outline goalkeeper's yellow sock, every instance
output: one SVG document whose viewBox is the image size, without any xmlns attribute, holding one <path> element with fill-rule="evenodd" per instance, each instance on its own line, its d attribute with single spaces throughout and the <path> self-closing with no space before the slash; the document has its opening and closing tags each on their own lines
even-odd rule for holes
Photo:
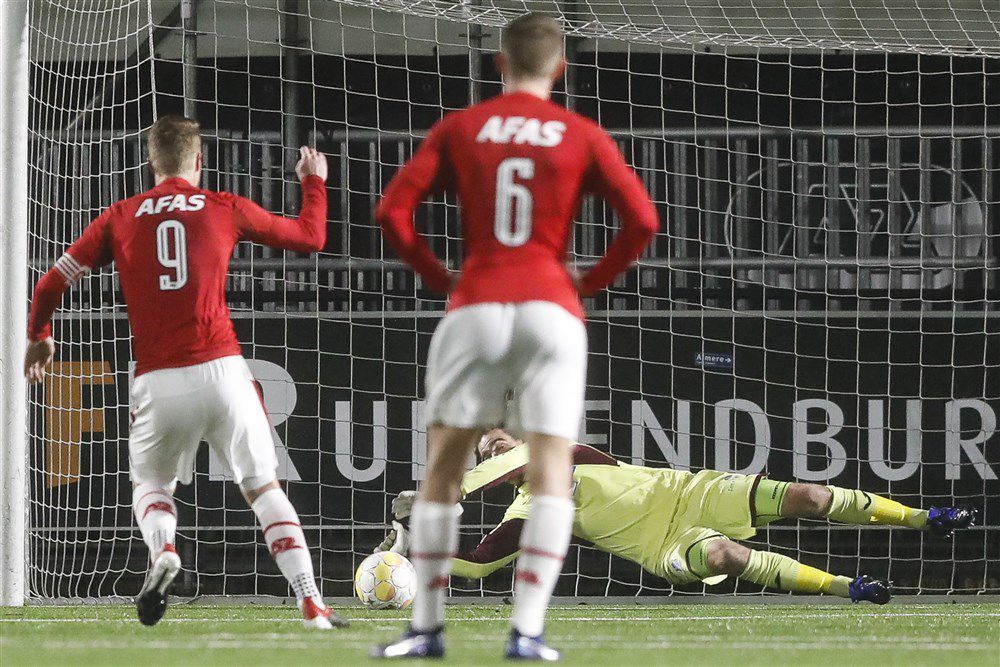
<svg viewBox="0 0 1000 667">
<path fill-rule="evenodd" d="M 834 521 L 856 525 L 876 524 L 900 526 L 918 529 L 926 528 L 928 511 L 908 507 L 900 503 L 878 495 L 859 490 L 847 489 L 828 485 L 833 497 L 827 518 Z"/>
<path fill-rule="evenodd" d="M 763 551 L 751 550 L 746 567 L 740 578 L 765 586 L 798 593 L 817 594 L 829 594 L 841 597 L 849 597 L 848 585 L 852 579 L 844 576 L 836 576 L 801 563 L 781 554 Z"/>
</svg>

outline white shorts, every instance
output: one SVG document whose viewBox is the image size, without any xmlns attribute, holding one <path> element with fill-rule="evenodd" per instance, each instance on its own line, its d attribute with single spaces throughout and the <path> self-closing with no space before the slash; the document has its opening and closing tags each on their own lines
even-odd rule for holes
<svg viewBox="0 0 1000 667">
<path fill-rule="evenodd" d="M 502 424 L 515 435 L 533 432 L 575 440 L 579 436 L 586 378 L 587 338 L 584 323 L 563 308 L 550 302 L 534 301 L 518 304 L 487 303 L 465 306 L 446 315 L 435 330 L 429 351 L 426 384 L 428 422 L 463 428 L 493 427 Z"/>
<path fill-rule="evenodd" d="M 148 372 L 135 379 L 131 392 L 131 425 L 129 437 L 130 474 L 133 482 L 167 486 L 177 480 L 185 484 L 191 481 L 199 442 L 205 440 L 229 469 L 238 484 L 247 478 L 268 477 L 265 482 L 273 478 L 277 463 L 270 426 L 247 364 L 241 356 L 228 356 L 196 365 Z"/>
</svg>

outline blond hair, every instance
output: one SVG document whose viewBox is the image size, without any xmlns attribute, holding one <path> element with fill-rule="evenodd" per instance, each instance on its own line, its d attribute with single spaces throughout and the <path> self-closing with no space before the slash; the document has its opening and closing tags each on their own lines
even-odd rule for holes
<svg viewBox="0 0 1000 667">
<path fill-rule="evenodd" d="M 533 12 L 521 16 L 510 22 L 502 31 L 502 51 L 507 57 L 512 78 L 536 78 L 550 75 L 563 53 L 563 37 L 560 25 L 555 19 L 545 14 Z"/>
<path fill-rule="evenodd" d="M 191 171 L 195 168 L 197 156 L 201 150 L 200 124 L 192 119 L 177 115 L 168 115 L 160 118 L 153 124 L 148 133 L 147 142 L 149 153 L 149 160 L 155 174 L 167 176 L 175 175 Z"/>
</svg>

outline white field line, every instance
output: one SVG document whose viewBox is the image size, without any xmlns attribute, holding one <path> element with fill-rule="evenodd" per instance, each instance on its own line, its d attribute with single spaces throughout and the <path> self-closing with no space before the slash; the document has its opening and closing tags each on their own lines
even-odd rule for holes
<svg viewBox="0 0 1000 667">
<path fill-rule="evenodd" d="M 249 649 L 274 650 L 274 640 L 249 639 L 245 638 L 211 639 L 193 642 L 184 647 L 175 641 L 135 639 L 132 643 L 121 639 L 89 641 L 46 640 L 43 645 L 46 651 L 93 649 L 107 650 L 160 649 L 173 651 L 215 649 Z M 764 641 L 723 641 L 724 648 L 761 651 L 810 650 L 843 650 L 843 641 L 787 641 L 779 644 L 772 640 Z M 676 649 L 717 651 L 720 647 L 720 638 L 714 637 L 709 641 L 688 639 L 653 641 L 630 644 L 629 651 Z M 996 643 L 958 643 L 921 641 L 906 643 L 905 650 L 955 651 L 996 651 Z M 873 638 L 869 643 L 863 643 L 864 651 L 899 651 L 901 647 L 886 644 L 883 640 Z M 616 640 L 615 636 L 607 638 L 573 643 L 572 648 L 601 648 Z M 335 646 L 340 649 L 366 649 L 374 645 L 369 641 L 349 641 L 337 640 Z M 290 638 L 285 636 L 285 649 L 310 649 L 325 645 L 318 642 L 286 642 Z M 499 647 L 503 638 L 462 638 L 459 643 L 495 644 Z M 19 642 L 2 637 L 0 646 L 14 646 Z"/>
<path fill-rule="evenodd" d="M 206 637 L 203 641 L 234 642 L 250 641 L 255 642 L 296 640 L 299 644 L 308 645 L 312 640 L 325 642 L 329 636 L 342 636 L 337 633 L 308 632 L 303 635 L 276 632 L 264 633 L 254 633 L 250 636 L 241 634 L 222 632 Z M 617 635 L 574 634 L 556 633 L 560 641 L 571 645 L 600 643 L 617 639 Z M 676 638 L 660 638 L 649 641 L 640 641 L 642 645 L 666 641 L 671 642 L 718 642 L 731 643 L 715 633 L 695 634 L 686 634 Z M 980 639 L 962 637 L 951 639 L 923 639 L 908 643 L 908 647 L 926 643 L 976 646 L 985 643 Z M 493 643 L 502 642 L 506 633 L 499 633 L 492 637 L 477 636 L 458 639 L 459 643 L 467 642 L 476 643 Z M 803 641 L 801 635 L 768 635 L 767 641 L 773 643 L 794 643 Z M 882 641 L 885 636 L 867 635 L 862 637 L 852 636 L 852 641 Z M 731 640 L 760 643 L 764 641 L 749 638 Z M 146 640 L 139 636 L 129 638 L 144 644 Z M 363 643 L 367 641 L 352 637 L 348 642 Z M 819 642 L 838 642 L 842 645 L 843 641 L 831 639 L 823 639 Z M 201 638 L 195 638 L 193 642 L 194 648 L 201 644 Z M 22 638 L 9 638 L 5 641 L 16 642 Z M 110 641 L 102 638 L 91 641 Z M 57 640 L 71 643 L 76 640 Z"/>
<path fill-rule="evenodd" d="M 658 621 L 667 622 L 700 621 L 764 620 L 783 619 L 789 620 L 802 619 L 837 619 L 922 617 L 933 618 L 1000 618 L 1000 612 L 968 612 L 948 613 L 890 612 L 852 613 L 848 616 L 836 616 L 837 607 L 832 607 L 830 613 L 773 613 L 714 616 L 710 615 L 688 616 L 633 616 L 629 615 L 615 616 L 585 615 L 565 616 L 553 614 L 548 617 L 553 621 L 590 621 L 601 622 L 624 621 Z M 160 623 L 215 623 L 298 622 L 294 615 L 274 617 L 247 617 L 206 616 L 194 618 L 165 618 Z M 134 618 L 59 618 L 47 619 L 25 618 L 0 618 L 0 623 L 136 623 Z M 448 618 L 446 623 L 456 623 L 502 621 L 506 622 L 507 614 L 454 618 Z M 347 610 L 348 619 L 353 623 L 392 623 L 407 620 L 404 616 L 383 618 L 370 617 L 350 618 Z"/>
</svg>

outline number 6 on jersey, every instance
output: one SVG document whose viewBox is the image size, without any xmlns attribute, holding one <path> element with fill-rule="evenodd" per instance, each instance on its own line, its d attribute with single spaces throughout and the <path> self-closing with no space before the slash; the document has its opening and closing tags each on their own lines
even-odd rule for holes
<svg viewBox="0 0 1000 667">
<path fill-rule="evenodd" d="M 172 219 L 161 222 L 156 229 L 157 259 L 164 268 L 173 270 L 174 275 L 164 274 L 159 275 L 159 286 L 162 291 L 178 290 L 187 283 L 188 275 L 185 228 L 181 222 Z"/>
<path fill-rule="evenodd" d="M 497 169 L 495 212 L 495 236 L 504 246 L 517 247 L 526 243 L 530 237 L 532 229 L 532 195 L 527 187 L 514 181 L 515 176 L 526 181 L 533 178 L 535 169 L 534 160 L 527 158 L 512 157 L 501 161 Z"/>
</svg>

